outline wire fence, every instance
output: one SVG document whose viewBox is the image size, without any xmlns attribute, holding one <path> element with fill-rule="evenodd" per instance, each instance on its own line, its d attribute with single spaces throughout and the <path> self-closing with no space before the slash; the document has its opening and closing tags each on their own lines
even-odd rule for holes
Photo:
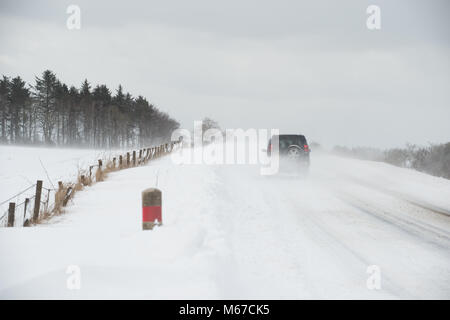
<svg viewBox="0 0 450 320">
<path fill-rule="evenodd" d="M 30 226 L 44 222 L 55 215 L 60 214 L 62 210 L 73 197 L 77 191 L 96 182 L 103 181 L 109 172 L 125 169 L 147 164 L 150 161 L 171 153 L 172 151 L 181 146 L 181 142 L 172 142 L 156 146 L 132 151 L 107 159 L 98 159 L 97 164 L 93 164 L 84 170 L 80 171 L 77 181 L 64 183 L 61 181 L 58 182 L 58 188 L 44 186 L 42 180 L 40 180 L 6 200 L 0 202 L 0 227 L 11 227 Z M 9 209 L 1 209 L 7 204 Z"/>
<path fill-rule="evenodd" d="M 13 196 L 6 200 L 0 203 L 0 208 L 4 208 L 5 204 L 9 203 L 8 209 L 3 211 L 0 216 L 0 226 L 4 227 L 11 223 L 11 221 L 8 221 L 8 214 L 14 210 L 14 216 L 15 218 L 12 222 L 13 226 L 16 222 L 23 224 L 23 221 L 29 218 L 31 205 L 29 204 L 35 199 L 35 190 L 36 184 L 33 184 L 25 189 L 17 193 Z"/>
</svg>

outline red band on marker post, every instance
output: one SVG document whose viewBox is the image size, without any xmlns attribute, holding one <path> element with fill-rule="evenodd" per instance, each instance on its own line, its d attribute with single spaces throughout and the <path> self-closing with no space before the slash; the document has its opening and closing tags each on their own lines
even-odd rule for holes
<svg viewBox="0 0 450 320">
<path fill-rule="evenodd" d="M 155 222 L 156 219 L 160 224 L 162 221 L 162 213 L 161 206 L 146 206 L 148 207 L 143 207 L 143 222 Z"/>
</svg>

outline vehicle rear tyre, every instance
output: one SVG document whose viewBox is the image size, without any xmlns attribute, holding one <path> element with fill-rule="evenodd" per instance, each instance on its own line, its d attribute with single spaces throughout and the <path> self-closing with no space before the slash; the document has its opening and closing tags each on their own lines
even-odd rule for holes
<svg viewBox="0 0 450 320">
<path fill-rule="evenodd" d="M 287 155 L 288 159 L 290 159 L 295 160 L 300 158 L 302 154 L 302 150 L 297 146 L 291 146 L 288 148 Z"/>
</svg>

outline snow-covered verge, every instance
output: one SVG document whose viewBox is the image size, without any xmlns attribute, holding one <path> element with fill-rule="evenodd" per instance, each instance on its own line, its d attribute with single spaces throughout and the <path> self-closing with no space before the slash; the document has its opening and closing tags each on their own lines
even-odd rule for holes
<svg viewBox="0 0 450 320">
<path fill-rule="evenodd" d="M 3 202 L 21 191 L 36 183 L 37 180 L 42 180 L 44 187 L 50 188 L 57 187 L 57 181 L 72 182 L 76 181 L 79 170 L 85 170 L 90 165 L 96 164 L 98 159 L 105 159 L 120 151 L 117 150 L 100 150 L 68 148 L 61 149 L 55 148 L 8 146 L 0 145 L 0 202 Z M 28 197 L 33 195 L 35 190 L 33 188 L 20 197 L 10 201 L 22 202 L 24 197 Z M 0 207 L 0 216 L 9 207 L 7 202 Z"/>
<path fill-rule="evenodd" d="M 270 177 L 260 176 L 258 167 L 241 165 L 233 166 L 174 165 L 168 157 L 152 162 L 148 165 L 112 173 L 107 180 L 90 187 L 88 191 L 79 193 L 64 215 L 54 218 L 53 223 L 30 228 L 0 228 L 0 298 L 205 298 L 371 298 L 450 298 L 450 181 L 380 163 L 347 159 L 312 153 L 310 176 L 304 180 L 285 175 Z M 141 190 L 157 185 L 163 191 L 163 226 L 151 231 L 141 231 Z M 381 287 L 378 291 L 367 288 L 367 266 L 376 265 L 381 269 Z M 78 265 L 81 271 L 81 288 L 76 291 L 67 289 L 68 265 Z"/>
</svg>

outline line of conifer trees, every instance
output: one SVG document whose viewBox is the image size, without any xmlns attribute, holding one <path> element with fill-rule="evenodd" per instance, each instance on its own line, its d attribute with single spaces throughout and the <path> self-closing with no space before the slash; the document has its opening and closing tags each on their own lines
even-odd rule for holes
<svg viewBox="0 0 450 320">
<path fill-rule="evenodd" d="M 179 127 L 179 123 L 167 114 L 159 110 L 142 96 L 134 97 L 124 92 L 121 85 L 113 95 L 106 85 L 98 85 L 93 88 L 86 79 L 78 89 L 60 82 L 52 71 L 46 69 L 40 77 L 35 77 L 35 85 L 28 85 L 18 76 L 12 79 L 4 76 L 0 79 L 0 142 L 14 144 L 40 144 L 62 146 L 82 146 L 96 148 L 145 146 L 166 141 L 170 138 L 171 132 Z"/>
</svg>

